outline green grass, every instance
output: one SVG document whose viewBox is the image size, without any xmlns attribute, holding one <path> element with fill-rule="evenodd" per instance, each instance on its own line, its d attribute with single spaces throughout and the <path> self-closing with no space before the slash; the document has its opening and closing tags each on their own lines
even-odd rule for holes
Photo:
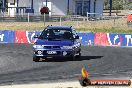
<svg viewBox="0 0 132 88">
<path fill-rule="evenodd" d="M 87 24 L 83 23 L 85 24 L 80 24 L 78 27 L 75 23 L 74 26 L 73 23 L 75 22 L 73 22 L 69 25 L 73 25 L 74 28 L 75 27 L 78 33 L 79 32 L 91 32 L 95 33 L 99 32 L 108 33 L 125 33 L 132 34 L 132 28 L 128 28 L 127 26 L 121 27 L 114 27 L 108 24 L 108 26 L 105 24 L 101 24 L 101 23 L 96 25 L 96 26 L 91 25 L 93 26 L 91 26 Z M 45 27 L 43 22 L 34 23 L 36 22 L 29 23 L 25 22 L 1 22 L 0 25 L 0 30 L 19 30 L 34 31 L 42 31 L 46 26 Z M 59 25 L 59 23 L 55 22 L 53 23 L 46 23 L 46 25 Z"/>
<path fill-rule="evenodd" d="M 123 33 L 124 34 L 125 33 L 132 34 L 132 29 L 128 29 L 114 28 L 100 28 L 102 29 L 98 28 L 89 29 L 87 28 L 77 28 L 77 31 L 80 32 L 91 32 L 95 33 L 99 32 L 108 33 Z"/>
</svg>

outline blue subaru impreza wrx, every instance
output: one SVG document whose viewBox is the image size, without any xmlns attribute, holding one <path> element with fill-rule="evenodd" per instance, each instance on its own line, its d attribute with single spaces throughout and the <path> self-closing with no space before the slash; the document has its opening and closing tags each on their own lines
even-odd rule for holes
<svg viewBox="0 0 132 88">
<path fill-rule="evenodd" d="M 34 55 L 33 56 L 33 61 L 37 61 L 36 62 L 40 60 L 41 59 L 46 59 L 50 58 L 59 57 L 64 58 L 62 57 L 70 58 L 74 60 L 76 57 L 80 57 L 81 55 L 81 41 L 74 28 L 67 26 L 47 26 L 42 32 L 40 36 L 35 36 L 36 39 L 37 37 L 37 41 L 34 43 L 33 48 Z"/>
</svg>

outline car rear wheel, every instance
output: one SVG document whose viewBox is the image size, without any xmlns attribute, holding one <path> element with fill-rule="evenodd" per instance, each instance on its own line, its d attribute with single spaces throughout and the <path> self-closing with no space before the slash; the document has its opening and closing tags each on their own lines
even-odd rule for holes
<svg viewBox="0 0 132 88">
<path fill-rule="evenodd" d="M 33 59 L 33 61 L 38 62 L 39 62 L 40 58 L 41 57 L 38 57 L 34 56 Z"/>
</svg>

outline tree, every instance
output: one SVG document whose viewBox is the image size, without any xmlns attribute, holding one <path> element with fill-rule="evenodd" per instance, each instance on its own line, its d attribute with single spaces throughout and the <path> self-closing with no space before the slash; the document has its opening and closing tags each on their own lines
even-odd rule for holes
<svg viewBox="0 0 132 88">
<path fill-rule="evenodd" d="M 112 0 L 112 9 L 115 10 L 122 10 L 124 5 L 124 0 Z M 109 9 L 109 0 L 104 0 L 104 9 Z"/>
<path fill-rule="evenodd" d="M 131 10 L 132 8 L 132 0 L 128 0 L 126 3 L 126 8 Z"/>
</svg>

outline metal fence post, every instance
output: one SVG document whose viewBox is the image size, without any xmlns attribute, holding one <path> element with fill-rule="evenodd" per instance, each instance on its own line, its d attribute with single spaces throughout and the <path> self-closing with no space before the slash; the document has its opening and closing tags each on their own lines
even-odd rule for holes
<svg viewBox="0 0 132 88">
<path fill-rule="evenodd" d="M 62 24 L 62 17 L 60 15 L 60 27 Z"/>
<path fill-rule="evenodd" d="M 87 13 L 87 22 L 88 20 L 88 11 Z"/>
<path fill-rule="evenodd" d="M 45 25 L 45 12 L 43 16 L 44 16 L 44 27 Z"/>
<path fill-rule="evenodd" d="M 114 28 L 115 26 L 115 20 L 116 20 L 114 16 Z"/>
<path fill-rule="evenodd" d="M 77 23 L 77 28 L 79 25 L 79 21 L 78 16 L 76 21 Z"/>
<path fill-rule="evenodd" d="M 30 22 L 30 17 L 29 16 L 30 16 L 28 12 L 28 23 Z"/>
</svg>

